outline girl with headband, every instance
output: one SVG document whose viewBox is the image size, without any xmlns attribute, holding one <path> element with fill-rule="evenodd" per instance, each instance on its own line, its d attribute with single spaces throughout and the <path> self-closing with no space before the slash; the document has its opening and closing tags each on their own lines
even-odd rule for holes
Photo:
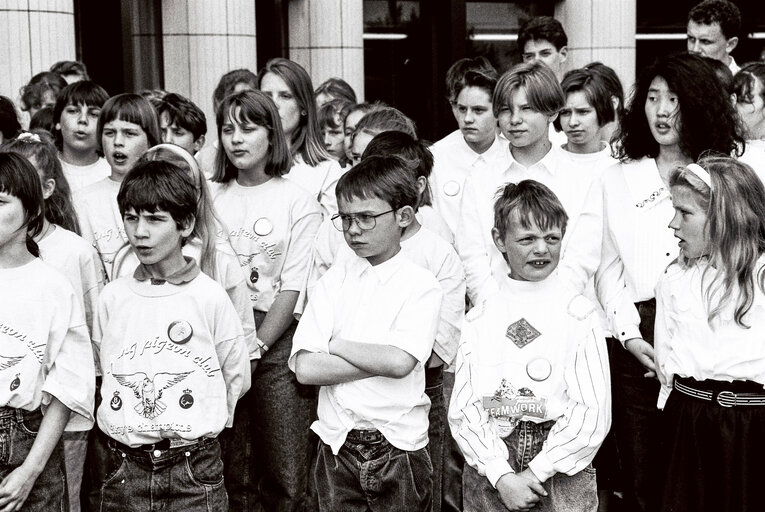
<svg viewBox="0 0 765 512">
<path fill-rule="evenodd" d="M 675 214 L 669 226 L 679 240 L 680 255 L 664 272 L 656 289 L 657 313 L 655 332 L 656 368 L 661 384 L 658 406 L 664 409 L 665 463 L 658 466 L 667 470 L 664 476 L 665 490 L 658 510 L 675 512 L 738 511 L 764 510 L 765 502 L 755 471 L 765 456 L 765 445 L 761 433 L 765 427 L 765 362 L 762 341 L 765 328 L 765 188 L 751 167 L 727 156 L 704 158 L 700 163 L 670 170 L 669 182 Z"/>
</svg>

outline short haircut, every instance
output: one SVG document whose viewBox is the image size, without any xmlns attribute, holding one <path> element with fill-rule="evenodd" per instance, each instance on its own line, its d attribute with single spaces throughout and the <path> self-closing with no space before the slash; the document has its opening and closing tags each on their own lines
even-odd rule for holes
<svg viewBox="0 0 765 512">
<path fill-rule="evenodd" d="M 705 0 L 692 8 L 689 13 L 688 20 L 700 24 L 706 25 L 719 24 L 723 35 L 726 39 L 738 36 L 741 30 L 741 14 L 739 9 L 734 3 L 727 0 Z"/>
<path fill-rule="evenodd" d="M 583 92 L 588 102 L 594 109 L 596 113 L 598 124 L 601 127 L 615 119 L 614 109 L 610 99 L 610 95 L 608 90 L 603 82 L 595 72 L 585 69 L 576 69 L 566 73 L 561 83 L 561 86 L 566 97 L 570 94 L 576 92 Z M 554 120 L 554 125 L 557 131 L 561 131 L 562 129 L 559 117 Z"/>
<path fill-rule="evenodd" d="M 13 101 L 4 96 L 0 96 L 0 133 L 2 133 L 3 139 L 10 139 L 15 137 L 21 129 L 16 110 Z"/>
<path fill-rule="evenodd" d="M 400 158 L 392 156 L 372 156 L 363 160 L 340 178 L 336 187 L 336 194 L 338 201 L 341 199 L 349 202 L 355 199 L 380 199 L 388 203 L 391 207 L 396 210 L 405 206 L 417 207 L 418 197 L 416 182 L 411 172 Z"/>
<path fill-rule="evenodd" d="M 0 191 L 19 198 L 25 213 L 24 218 L 27 233 L 26 238 L 26 247 L 35 257 L 39 257 L 39 249 L 33 238 L 42 231 L 44 223 L 44 202 L 41 183 L 37 171 L 27 158 L 15 153 L 5 152 L 0 152 Z"/>
<path fill-rule="evenodd" d="M 765 63 L 759 62 L 751 62 L 742 66 L 740 71 L 734 76 L 733 87 L 739 102 L 743 101 L 754 102 L 754 93 L 756 86 L 756 81 L 759 80 L 762 86 L 761 91 L 761 96 L 765 102 Z"/>
<path fill-rule="evenodd" d="M 475 58 L 463 58 L 456 61 L 448 70 L 446 74 L 446 78 L 447 98 L 451 104 L 454 102 L 462 89 L 466 86 L 465 81 L 466 74 L 469 72 L 477 72 L 490 79 L 493 78 L 495 85 L 499 75 L 497 71 L 486 57 L 480 56 Z M 489 93 L 491 95 L 494 86 Z"/>
<path fill-rule="evenodd" d="M 142 89 L 138 94 L 148 100 L 149 102 L 156 111 L 164 98 L 168 93 L 162 89 Z"/>
<path fill-rule="evenodd" d="M 342 112 L 347 112 L 347 107 L 354 105 L 341 97 L 327 102 L 318 109 L 318 119 L 319 125 L 322 129 L 326 126 L 335 129 L 343 129 L 345 116 Z"/>
<path fill-rule="evenodd" d="M 559 51 L 568 44 L 567 36 L 561 23 L 553 17 L 547 16 L 540 16 L 529 19 L 520 27 L 517 42 L 520 53 L 523 53 L 526 45 L 530 41 L 548 41 Z"/>
<path fill-rule="evenodd" d="M 168 93 L 159 103 L 157 111 L 159 117 L 166 113 L 170 124 L 176 124 L 182 128 L 191 132 L 195 141 L 205 134 L 207 130 L 206 117 L 202 110 L 194 103 L 190 100 L 176 93 Z"/>
<path fill-rule="evenodd" d="M 622 118 L 624 107 L 624 91 L 623 86 L 619 78 L 614 69 L 600 62 L 596 61 L 585 65 L 584 68 L 597 74 L 603 82 L 608 91 L 611 96 L 616 98 L 618 103 L 616 111 L 617 120 Z"/>
<path fill-rule="evenodd" d="M 417 140 L 407 133 L 399 131 L 386 131 L 375 136 L 368 144 L 362 156 L 362 160 L 372 156 L 385 156 L 389 155 L 398 157 L 405 163 L 407 168 L 413 175 L 415 179 L 424 178 L 428 180 L 432 172 L 434 161 L 431 151 L 426 147 L 422 141 Z M 428 185 L 418 206 L 432 205 L 431 193 Z"/>
<path fill-rule="evenodd" d="M 234 121 L 239 123 L 247 121 L 266 128 L 268 132 L 269 147 L 265 169 L 265 173 L 270 176 L 281 176 L 290 171 L 292 160 L 276 106 L 272 100 L 259 90 L 245 90 L 226 97 L 219 106 L 216 115 L 217 131 L 218 139 L 221 140 L 223 127 L 230 115 Z M 218 150 L 215 165 L 215 171 L 211 181 L 222 182 L 227 182 L 235 178 L 239 171 L 230 161 L 222 145 Z"/>
<path fill-rule="evenodd" d="M 471 70 L 466 72 L 461 83 L 460 81 L 455 91 L 454 103 L 456 102 L 458 97 L 462 90 L 468 87 L 474 87 L 485 91 L 491 99 L 499 77 L 497 71 L 485 72 L 477 70 Z"/>
<path fill-rule="evenodd" d="M 552 70 L 542 62 L 531 62 L 518 64 L 501 76 L 495 88 L 492 100 L 493 114 L 497 117 L 502 106 L 510 105 L 512 94 L 519 88 L 523 88 L 526 94 L 529 105 L 535 110 L 549 116 L 558 113 L 565 104 L 565 97 L 562 89 Z"/>
<path fill-rule="evenodd" d="M 417 139 L 416 128 L 414 122 L 402 112 L 394 107 L 381 107 L 366 114 L 360 119 L 356 127 L 356 133 L 364 132 L 373 136 L 386 131 L 400 131 L 408 134 L 414 138 Z"/>
<path fill-rule="evenodd" d="M 133 209 L 136 213 L 145 212 L 156 212 L 160 210 L 168 212 L 176 223 L 177 229 L 183 229 L 195 217 L 197 209 L 197 194 L 193 183 L 187 173 L 178 166 L 167 161 L 158 160 L 154 161 L 141 161 L 127 174 L 122 183 L 117 198 L 120 214 L 124 216 L 126 211 Z"/>
<path fill-rule="evenodd" d="M 533 223 L 543 230 L 548 230 L 559 226 L 562 233 L 565 233 L 568 220 L 568 216 L 563 206 L 555 193 L 543 184 L 534 180 L 523 180 L 516 184 L 510 183 L 500 190 L 494 204 L 494 226 L 503 238 L 506 235 L 512 213 L 517 212 L 519 222 L 524 229 L 530 229 Z"/>
<path fill-rule="evenodd" d="M 50 71 L 58 74 L 63 77 L 73 75 L 79 75 L 83 77 L 83 80 L 89 80 L 89 76 L 85 64 L 78 61 L 58 61 L 51 66 Z"/>
<path fill-rule="evenodd" d="M 90 80 L 84 80 L 67 85 L 60 93 L 57 99 L 53 114 L 54 123 L 59 123 L 63 110 L 69 105 L 73 105 L 77 106 L 82 105 L 101 108 L 109 98 L 108 94 L 101 86 Z M 56 139 L 56 145 L 60 150 L 62 147 L 61 130 L 56 130 L 53 132 Z"/>
<path fill-rule="evenodd" d="M 233 93 L 238 84 L 243 83 L 250 85 L 252 90 L 257 89 L 258 83 L 257 75 L 248 69 L 242 68 L 229 71 L 221 77 L 213 93 L 213 105 L 216 110 L 225 97 Z"/>
<path fill-rule="evenodd" d="M 341 78 L 334 77 L 328 79 L 319 86 L 315 91 L 314 96 L 324 93 L 334 99 L 343 99 L 352 103 L 357 103 L 357 97 L 355 92 L 349 84 Z"/>
<path fill-rule="evenodd" d="M 147 137 L 149 147 L 159 144 L 161 140 L 161 133 L 157 115 L 149 100 L 138 94 L 126 93 L 109 98 L 103 106 L 99 117 L 97 129 L 97 137 L 100 145 L 105 124 L 117 120 L 133 123 L 141 127 Z"/>
</svg>

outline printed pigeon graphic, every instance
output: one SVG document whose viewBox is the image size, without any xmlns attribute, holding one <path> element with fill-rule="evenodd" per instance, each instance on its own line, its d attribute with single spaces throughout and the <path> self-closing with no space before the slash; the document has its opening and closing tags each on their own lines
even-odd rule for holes
<svg viewBox="0 0 765 512">
<path fill-rule="evenodd" d="M 141 372 L 137 372 L 133 374 L 114 374 L 115 379 L 123 386 L 127 387 L 133 390 L 135 396 L 139 401 L 134 408 L 137 413 L 148 419 L 154 419 L 166 410 L 166 405 L 161 400 L 163 391 L 181 382 L 193 372 L 173 373 L 164 372 L 155 374 L 153 378 L 149 379 L 148 374 Z"/>
<path fill-rule="evenodd" d="M 240 264 L 240 266 L 244 267 L 248 266 L 252 262 L 254 258 L 258 253 L 250 254 L 248 254 L 250 255 L 237 253 L 237 256 L 239 260 Z"/>
<path fill-rule="evenodd" d="M 6 356 L 0 355 L 0 371 L 8 369 L 16 365 L 22 361 L 25 356 Z"/>
</svg>

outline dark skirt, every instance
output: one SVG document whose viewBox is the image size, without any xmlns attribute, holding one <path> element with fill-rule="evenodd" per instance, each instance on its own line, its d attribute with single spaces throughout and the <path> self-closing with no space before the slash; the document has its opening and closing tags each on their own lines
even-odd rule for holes
<svg viewBox="0 0 765 512">
<path fill-rule="evenodd" d="M 765 406 L 746 406 L 724 407 L 715 400 L 707 401 L 685 395 L 674 389 L 664 409 L 666 424 L 665 470 L 664 489 L 660 510 L 664 512 L 765 512 L 765 484 L 761 478 L 765 456 Z M 725 383 L 712 381 L 697 382 L 692 379 L 681 379 L 683 383 L 702 390 L 765 394 L 762 385 L 750 382 Z"/>
</svg>

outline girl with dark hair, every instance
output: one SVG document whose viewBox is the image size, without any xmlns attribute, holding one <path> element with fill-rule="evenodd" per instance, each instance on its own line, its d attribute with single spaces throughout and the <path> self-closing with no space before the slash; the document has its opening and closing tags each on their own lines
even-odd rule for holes
<svg viewBox="0 0 765 512">
<path fill-rule="evenodd" d="M 227 451 L 242 458 L 226 475 L 238 480 L 228 482 L 232 510 L 246 510 L 248 505 L 270 510 L 301 510 L 308 496 L 308 476 L 311 452 L 310 427 L 316 408 L 316 389 L 301 385 L 286 365 L 296 324 L 293 315 L 298 297 L 306 282 L 310 260 L 310 250 L 321 220 L 321 207 L 307 191 L 284 176 L 290 171 L 292 160 L 277 107 L 267 95 L 260 91 L 243 91 L 226 97 L 218 108 L 216 118 L 221 149 L 218 153 L 214 177 L 213 203 L 224 225 L 244 273 L 256 322 L 260 359 L 252 378 L 252 390 L 241 399 L 236 414 L 240 427 L 235 423 Z"/>
<path fill-rule="evenodd" d="M 654 289 L 664 270 L 677 256 L 676 240 L 667 225 L 673 211 L 669 189 L 669 177 L 671 169 L 694 162 L 704 151 L 714 151 L 728 155 L 735 153 L 742 142 L 733 106 L 711 68 L 698 56 L 687 54 L 662 56 L 639 76 L 631 103 L 624 115 L 619 146 L 620 163 L 606 170 L 601 178 L 599 196 L 603 202 L 604 227 L 601 263 L 595 277 L 596 290 L 607 315 L 611 332 L 622 344 L 612 343 L 611 366 L 614 398 L 613 427 L 622 464 L 625 498 L 631 510 L 656 511 L 657 488 L 660 483 L 656 477 L 658 447 L 662 436 L 656 404 L 659 388 L 655 375 L 653 336 L 655 309 Z"/>
<path fill-rule="evenodd" d="M 3 347 L 3 364 L 5 369 L 0 377 L 0 433 L 4 441 L 5 456 L 0 464 L 0 502 L 5 510 L 68 510 L 61 437 L 64 431 L 87 431 L 93 427 L 94 383 L 93 356 L 81 304 L 67 279 L 39 258 L 40 251 L 34 239 L 41 234 L 45 224 L 43 194 L 39 176 L 30 162 L 19 154 L 0 153 L 0 281 L 3 291 L 0 295 L 0 343 Z"/>
<path fill-rule="evenodd" d="M 63 174 L 51 136 L 46 132 L 22 133 L 18 138 L 3 145 L 0 149 L 23 156 L 34 166 L 40 178 L 45 206 L 45 213 L 41 232 L 34 237 L 40 249 L 40 257 L 44 262 L 62 273 L 74 289 L 78 305 L 84 312 L 88 331 L 92 333 L 94 314 L 100 292 L 104 285 L 104 276 L 98 255 L 93 247 L 79 235 L 79 230 L 67 181 Z M 63 438 L 68 491 L 71 510 L 79 510 L 79 498 L 87 446 L 87 432 L 65 432 Z M 94 361 L 97 354 L 94 348 Z"/>
<path fill-rule="evenodd" d="M 288 143 L 292 160 L 291 167 L 285 177 L 303 187 L 315 197 L 322 207 L 325 214 L 331 215 L 337 212 L 335 189 L 336 184 L 343 172 L 338 162 L 332 159 L 326 151 L 319 124 L 311 79 L 305 69 L 293 61 L 282 58 L 270 59 L 258 75 L 258 88 L 272 99 L 277 106 L 284 134 Z"/>
</svg>

